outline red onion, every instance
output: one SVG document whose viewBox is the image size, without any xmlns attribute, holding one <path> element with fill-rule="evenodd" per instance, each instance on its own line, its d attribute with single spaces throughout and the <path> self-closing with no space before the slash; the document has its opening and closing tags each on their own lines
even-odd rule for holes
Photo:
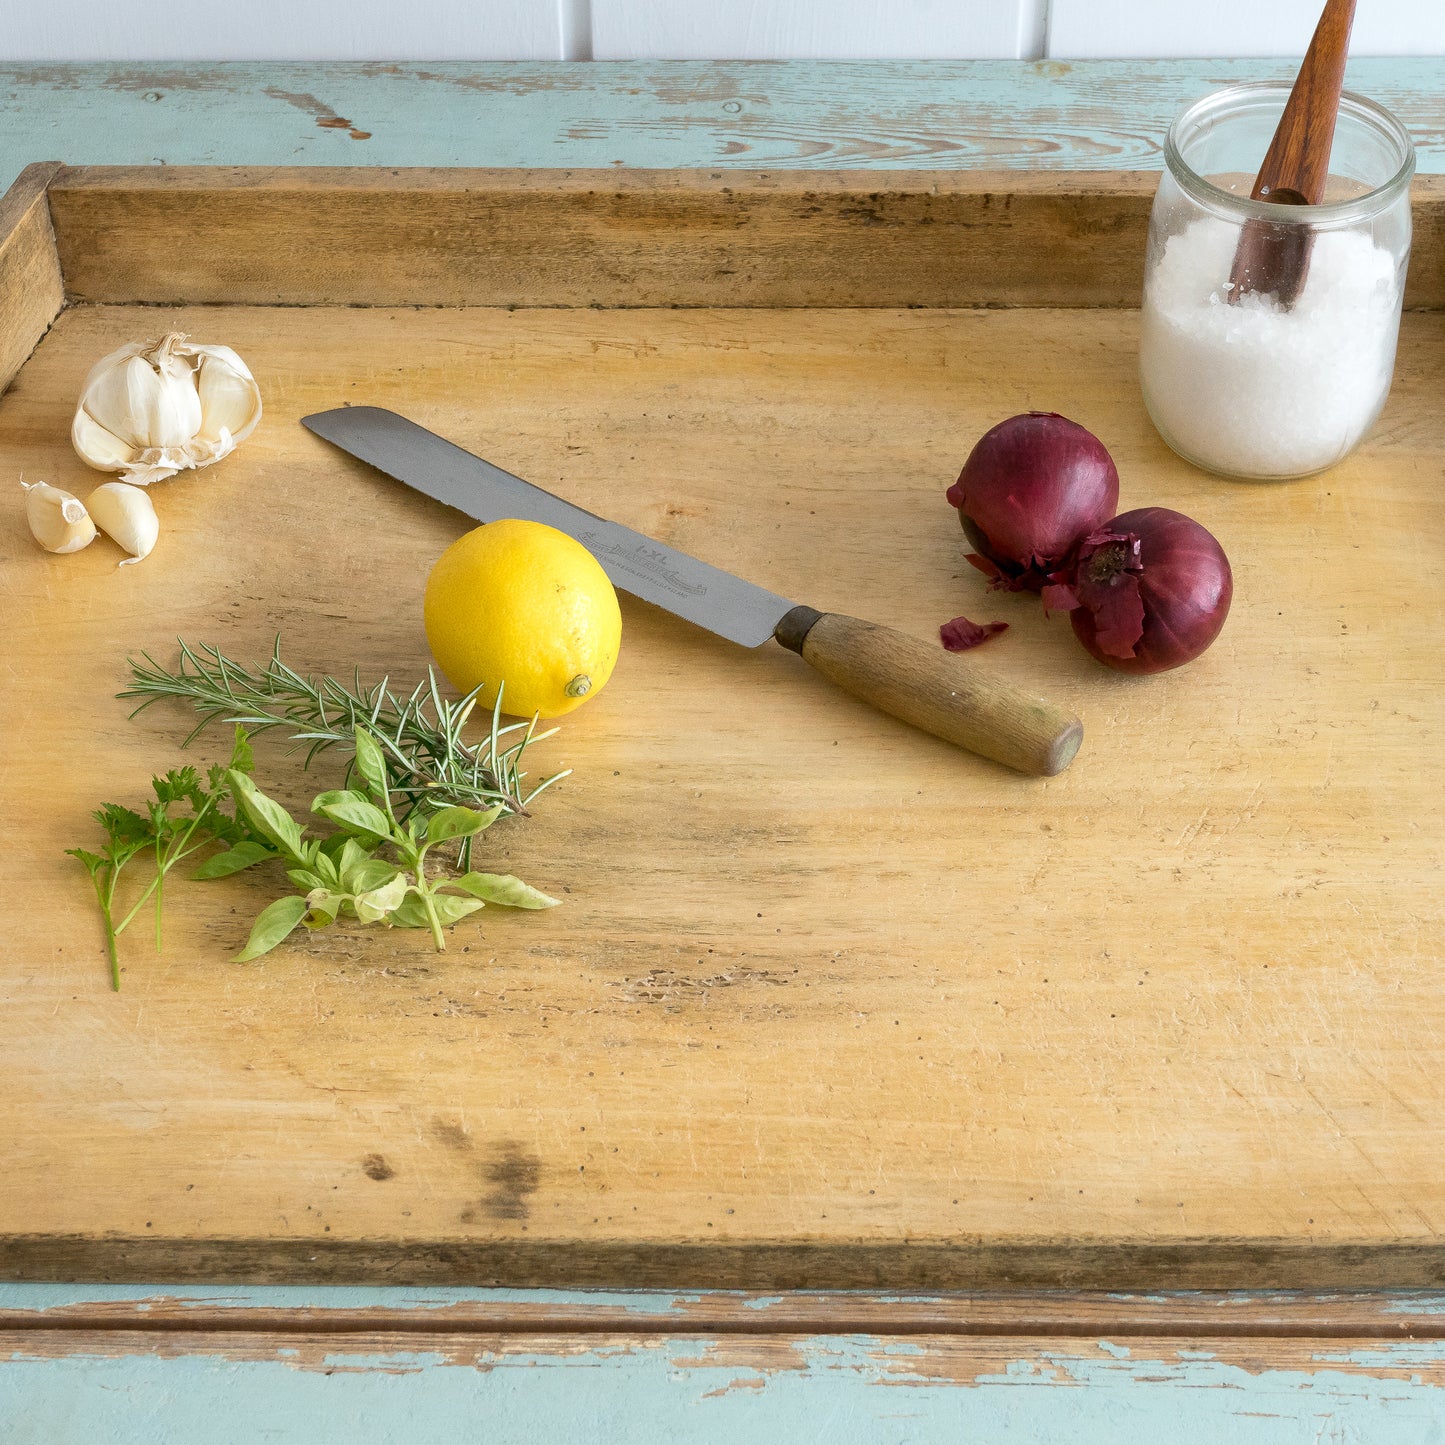
<svg viewBox="0 0 1445 1445">
<path fill-rule="evenodd" d="M 1119 488 L 1118 471 L 1103 444 L 1083 427 L 1057 414 L 1032 412 L 1010 418 L 989 430 L 973 448 L 957 481 L 946 491 L 949 502 L 959 509 L 963 531 L 978 552 L 967 559 L 991 577 L 996 588 L 1040 591 L 1051 573 L 1063 566 L 1078 540 L 1101 527 L 1117 508 Z"/>
<path fill-rule="evenodd" d="M 1127 673 L 1150 674 L 1174 668 L 1197 658 L 1217 637 L 1227 617 L 1232 596 L 1232 573 L 1227 559 L 1217 540 L 1202 525 L 1171 509 L 1151 506 L 1122 514 L 1080 542 L 1069 585 L 1050 585 L 1043 594 L 1046 608 L 1072 608 L 1072 627 L 1081 644 L 1102 664 Z"/>
</svg>

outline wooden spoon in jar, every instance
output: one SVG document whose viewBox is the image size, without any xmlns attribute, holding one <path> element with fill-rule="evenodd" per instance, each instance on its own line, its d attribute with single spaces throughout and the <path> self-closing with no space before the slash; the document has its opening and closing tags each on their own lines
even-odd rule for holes
<svg viewBox="0 0 1445 1445">
<path fill-rule="evenodd" d="M 1277 204 L 1316 205 L 1323 201 L 1356 0 L 1327 0 L 1322 14 L 1251 193 L 1251 198 Z M 1276 294 L 1282 306 L 1291 306 L 1302 288 L 1308 268 L 1313 233 L 1305 226 L 1250 219 L 1245 223 L 1233 263 L 1227 300 L 1235 305 L 1245 293 Z"/>
</svg>

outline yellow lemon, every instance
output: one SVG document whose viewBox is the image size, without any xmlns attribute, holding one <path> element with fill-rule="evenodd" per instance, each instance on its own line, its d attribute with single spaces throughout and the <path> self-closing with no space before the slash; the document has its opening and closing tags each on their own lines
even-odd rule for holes
<svg viewBox="0 0 1445 1445">
<path fill-rule="evenodd" d="M 570 711 L 603 688 L 613 670 L 620 644 L 621 614 L 614 587 L 598 562 L 577 540 L 540 523 L 508 518 L 480 526 L 455 541 L 434 564 L 425 588 L 424 619 L 429 646 L 444 675 L 463 694 L 481 687 L 480 702 L 492 707 L 501 688 L 504 710 L 514 715 L 553 717 Z"/>
</svg>

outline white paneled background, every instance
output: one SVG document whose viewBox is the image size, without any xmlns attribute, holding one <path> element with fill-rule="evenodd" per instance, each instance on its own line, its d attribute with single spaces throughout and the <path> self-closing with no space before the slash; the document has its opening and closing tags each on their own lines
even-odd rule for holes
<svg viewBox="0 0 1445 1445">
<path fill-rule="evenodd" d="M 1049 19 L 1048 54 L 1062 58 L 1164 57 L 1237 57 L 1301 54 L 1323 7 L 1323 0 L 1204 0 L 1200 3 L 1182 3 L 1178 0 L 1052 0 Z M 1358 0 L 1350 53 L 1357 56 L 1433 55 L 1445 53 L 1445 0 Z"/>
<path fill-rule="evenodd" d="M 706 0 L 590 0 L 595 58 L 728 58 L 739 59 L 796 58 L 904 59 L 928 57 L 971 58 L 1009 58 L 1029 53 L 1043 38 L 1034 32 L 1033 12 L 1043 7 L 1034 0 Z"/>
<path fill-rule="evenodd" d="M 918 0 L 0 0 L 0 61 L 168 60 L 810 59 L 1213 57 L 1300 55 L 1324 0 Z M 1353 55 L 1445 55 L 1445 0 L 1359 0 Z"/>
</svg>

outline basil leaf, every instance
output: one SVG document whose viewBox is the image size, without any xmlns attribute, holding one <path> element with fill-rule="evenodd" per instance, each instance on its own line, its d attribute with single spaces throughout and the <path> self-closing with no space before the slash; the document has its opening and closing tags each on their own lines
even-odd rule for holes
<svg viewBox="0 0 1445 1445">
<path fill-rule="evenodd" d="M 387 916 L 387 922 L 390 926 L 406 928 L 429 928 L 429 921 L 419 897 L 413 891 L 405 897 L 402 903 Z"/>
<path fill-rule="evenodd" d="M 230 849 L 214 855 L 191 875 L 193 879 L 206 880 L 228 876 L 275 856 L 274 851 L 264 845 L 251 841 L 241 841 Z"/>
<path fill-rule="evenodd" d="M 305 862 L 302 830 L 281 805 L 263 794 L 246 774 L 235 769 L 228 769 L 227 781 L 238 805 L 256 832 L 285 856 L 297 862 Z"/>
<path fill-rule="evenodd" d="M 383 753 L 375 738 L 365 729 L 358 726 L 355 730 L 355 764 L 357 772 L 368 788 L 379 800 L 388 797 L 389 782 Z"/>
<path fill-rule="evenodd" d="M 369 893 L 385 885 L 398 875 L 399 870 L 383 859 L 364 858 L 343 874 L 342 884 L 346 891 L 351 894 Z"/>
<path fill-rule="evenodd" d="M 287 877 L 295 886 L 309 890 L 326 888 L 325 880 L 315 872 L 306 868 L 294 868 L 287 870 Z"/>
<path fill-rule="evenodd" d="M 484 907 L 483 900 L 476 898 L 467 898 L 444 894 L 433 894 L 432 904 L 440 922 L 445 927 L 457 922 L 462 918 Z"/>
<path fill-rule="evenodd" d="M 305 900 L 308 910 L 304 923 L 310 930 L 333 924 L 346 899 L 345 895 L 328 891 L 322 887 L 309 892 Z"/>
<path fill-rule="evenodd" d="M 318 795 L 312 804 L 312 811 L 333 821 L 353 834 L 375 839 L 389 836 L 391 824 L 387 816 L 361 793 L 353 790 L 334 790 Z"/>
<path fill-rule="evenodd" d="M 368 851 L 358 840 L 342 835 L 336 835 L 344 838 L 339 852 L 332 852 L 331 856 L 335 859 L 337 868 L 343 880 L 357 867 L 368 860 Z M 348 884 L 347 889 L 352 892 L 362 891 Z"/>
<path fill-rule="evenodd" d="M 364 922 L 377 922 L 396 909 L 406 895 L 408 885 L 404 875 L 398 872 L 388 883 L 353 898 L 352 903 L 359 919 Z"/>
<path fill-rule="evenodd" d="M 283 941 L 301 922 L 309 908 L 305 897 L 287 896 L 274 901 L 256 919 L 244 950 L 233 959 L 238 962 L 248 961 L 266 953 Z"/>
<path fill-rule="evenodd" d="M 337 863 L 324 851 L 319 850 L 311 861 L 313 870 L 329 888 L 337 889 L 341 888 L 341 876 Z"/>
<path fill-rule="evenodd" d="M 499 805 L 483 812 L 458 805 L 444 808 L 431 816 L 427 822 L 426 839 L 429 845 L 454 839 L 472 836 L 486 830 L 503 812 Z"/>
<path fill-rule="evenodd" d="M 479 872 L 470 872 L 457 878 L 445 880 L 442 886 L 459 888 L 487 902 L 515 908 L 542 909 L 558 906 L 560 901 L 526 884 L 514 876 Z"/>
</svg>

